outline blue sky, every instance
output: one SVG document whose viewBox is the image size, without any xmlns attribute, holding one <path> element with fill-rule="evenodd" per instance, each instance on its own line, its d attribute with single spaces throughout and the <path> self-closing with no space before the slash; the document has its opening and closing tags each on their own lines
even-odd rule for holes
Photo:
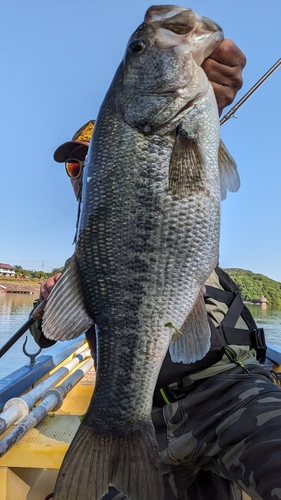
<svg viewBox="0 0 281 500">
<path fill-rule="evenodd" d="M 2 149 L 1 170 L 1 207 L 0 262 L 20 265 L 25 268 L 49 271 L 62 265 L 73 252 L 72 242 L 75 230 L 77 206 L 63 166 L 53 161 L 53 153 L 57 146 L 70 139 L 76 130 L 89 119 L 96 117 L 101 103 L 123 54 L 130 35 L 142 21 L 146 9 L 152 4 L 160 4 L 164 2 L 141 0 L 102 0 L 0 0 L 0 133 Z M 228 195 L 222 206 L 222 220 L 220 261 L 221 267 L 239 267 L 264 274 L 281 282 L 280 191 L 281 187 L 280 134 L 280 106 L 281 66 L 237 113 L 238 118 L 229 120 L 222 128 L 222 138 L 237 162 L 241 178 L 241 187 L 238 193 Z M 237 96 L 236 101 L 281 57 L 281 39 L 280 34 L 281 0 L 191 0 L 185 6 L 213 19 L 222 26 L 226 37 L 232 38 L 247 56 L 247 65 L 243 73 L 244 86 Z"/>
</svg>

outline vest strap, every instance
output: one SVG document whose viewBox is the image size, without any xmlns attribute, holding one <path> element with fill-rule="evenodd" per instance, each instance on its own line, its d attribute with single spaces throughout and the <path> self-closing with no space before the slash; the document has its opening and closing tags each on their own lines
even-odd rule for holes
<svg viewBox="0 0 281 500">
<path fill-rule="evenodd" d="M 231 291 L 222 290 L 211 286 L 209 285 L 205 285 L 206 292 L 206 296 L 213 299 L 224 303 L 228 306 L 230 305 L 233 300 L 233 292 Z"/>
<path fill-rule="evenodd" d="M 224 325 L 228 325 L 229 327 L 233 327 L 236 325 L 237 321 L 243 310 L 244 306 L 243 302 L 240 296 L 237 291 L 235 292 L 234 293 L 234 298 L 221 324 Z"/>
<path fill-rule="evenodd" d="M 239 329 L 223 326 L 225 325 L 220 325 L 219 329 L 220 329 L 224 337 L 225 341 L 227 345 L 242 345 L 249 346 L 255 348 L 256 352 L 256 358 L 259 362 L 263 363 L 265 361 L 266 353 L 266 345 L 264 329 L 262 328 L 257 328 L 250 330 L 243 329 Z"/>
</svg>

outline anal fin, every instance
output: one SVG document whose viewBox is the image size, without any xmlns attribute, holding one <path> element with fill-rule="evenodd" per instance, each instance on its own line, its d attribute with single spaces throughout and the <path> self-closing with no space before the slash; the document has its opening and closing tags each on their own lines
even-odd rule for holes
<svg viewBox="0 0 281 500">
<path fill-rule="evenodd" d="M 211 332 L 202 291 L 200 292 L 193 308 L 182 325 L 179 329 L 180 333 L 175 334 L 170 344 L 169 349 L 172 361 L 175 362 L 182 362 L 186 364 L 192 363 L 203 358 L 209 350 L 210 344 Z"/>
</svg>

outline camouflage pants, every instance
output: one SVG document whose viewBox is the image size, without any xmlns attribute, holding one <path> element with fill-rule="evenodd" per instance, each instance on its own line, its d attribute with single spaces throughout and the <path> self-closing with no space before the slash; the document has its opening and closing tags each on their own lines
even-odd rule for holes
<svg viewBox="0 0 281 500">
<path fill-rule="evenodd" d="M 238 367 L 196 383 L 184 398 L 154 411 L 153 419 L 157 434 L 165 489 L 165 500 L 192 500 L 203 498 L 208 500 L 238 498 L 234 490 L 238 486 L 253 499 L 272 500 L 281 499 L 281 388 L 272 383 L 267 372 L 256 364 L 248 367 L 249 373 Z M 219 475 L 217 485 L 213 474 Z M 221 492 L 215 489 L 225 487 Z M 224 478 L 229 481 L 220 482 Z M 200 485 L 200 474 L 202 480 Z M 228 482 L 233 482 L 236 486 Z"/>
<path fill-rule="evenodd" d="M 247 366 L 249 373 L 239 367 L 201 381 L 189 387 L 188 393 L 180 400 L 155 410 L 152 415 L 158 442 L 165 489 L 164 500 L 241 500 L 241 490 L 245 491 L 251 498 L 259 500 L 281 500 L 281 389 L 270 380 L 270 375 L 261 367 L 257 365 Z M 117 499 L 127 499 L 125 495 L 115 496 L 113 488 L 102 500 Z"/>
</svg>

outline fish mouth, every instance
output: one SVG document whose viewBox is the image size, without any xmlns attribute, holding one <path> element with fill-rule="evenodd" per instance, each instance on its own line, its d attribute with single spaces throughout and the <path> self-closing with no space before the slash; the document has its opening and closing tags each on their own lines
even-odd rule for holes
<svg viewBox="0 0 281 500">
<path fill-rule="evenodd" d="M 160 27 L 170 30 L 178 34 L 187 34 L 196 29 L 205 30 L 215 32 L 223 32 L 222 28 L 215 22 L 209 18 L 197 14 L 191 9 L 175 6 L 168 5 L 166 6 L 151 6 L 146 12 L 144 22 L 152 25 L 156 29 Z"/>
<path fill-rule="evenodd" d="M 201 29 L 203 29 L 205 28 L 206 30 L 216 32 L 216 31 L 224 33 L 223 32 L 223 31 L 219 24 L 218 24 L 209 18 L 202 16 L 195 15 L 198 17 L 201 17 L 201 20 L 199 20 L 199 24 L 201 21 Z"/>
<path fill-rule="evenodd" d="M 148 9 L 145 15 L 144 22 L 151 25 L 154 29 L 156 33 L 155 42 L 159 48 L 166 48 L 184 44 L 197 47 L 194 51 L 194 59 L 198 64 L 202 64 L 203 60 L 211 54 L 223 38 L 223 30 L 217 23 L 207 17 L 196 14 L 192 9 L 181 7 L 166 5 L 168 6 L 153 6 Z"/>
</svg>

